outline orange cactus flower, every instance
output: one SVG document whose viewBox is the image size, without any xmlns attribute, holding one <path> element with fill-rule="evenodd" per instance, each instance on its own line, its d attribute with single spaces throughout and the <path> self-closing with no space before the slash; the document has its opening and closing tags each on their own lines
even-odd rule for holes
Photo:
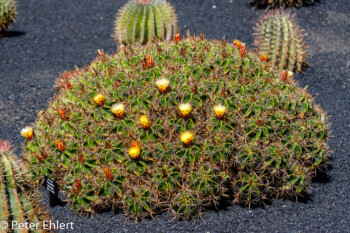
<svg viewBox="0 0 350 233">
<path fill-rule="evenodd" d="M 149 54 L 147 54 L 146 57 L 146 63 L 148 68 L 151 67 L 155 66 L 154 65 L 154 61 L 151 55 Z"/>
<path fill-rule="evenodd" d="M 268 61 L 268 56 L 264 54 L 260 54 L 259 57 L 261 62 L 265 62 Z"/>
<path fill-rule="evenodd" d="M 104 173 L 107 180 L 112 180 L 113 179 L 113 175 L 111 169 L 109 167 L 105 167 L 104 169 Z"/>
<path fill-rule="evenodd" d="M 59 107 L 58 112 L 62 120 L 67 120 L 66 115 L 65 117 L 65 112 L 61 107 L 60 109 Z"/>
<path fill-rule="evenodd" d="M 179 43 L 181 40 L 181 34 L 177 33 L 176 35 L 175 33 L 174 39 L 176 43 Z"/>
<path fill-rule="evenodd" d="M 54 141 L 54 143 L 55 145 L 59 151 L 64 152 L 65 150 L 65 146 L 63 142 L 61 140 L 57 139 Z"/>
<path fill-rule="evenodd" d="M 238 40 L 234 40 L 233 43 L 234 47 L 236 48 L 240 48 L 242 43 L 242 42 Z"/>
</svg>

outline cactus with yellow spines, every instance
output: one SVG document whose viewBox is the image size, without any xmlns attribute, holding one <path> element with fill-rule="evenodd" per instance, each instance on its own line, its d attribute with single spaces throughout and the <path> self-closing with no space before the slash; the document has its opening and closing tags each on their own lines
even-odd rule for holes
<svg viewBox="0 0 350 233">
<path fill-rule="evenodd" d="M 299 89 L 290 72 L 282 72 L 248 49 L 242 42 L 208 41 L 201 37 L 190 37 L 168 42 L 150 43 L 144 45 L 126 46 L 115 56 L 100 56 L 71 80 L 72 89 L 61 89 L 40 116 L 34 127 L 34 136 L 26 142 L 24 159 L 31 168 L 33 179 L 41 181 L 43 174 L 56 180 L 73 209 L 79 213 L 93 213 L 105 208 L 124 210 L 130 217 L 141 219 L 168 210 L 177 217 L 187 219 L 200 214 L 208 207 L 217 207 L 224 200 L 250 205 L 259 204 L 272 197 L 296 197 L 308 188 L 314 171 L 323 167 L 326 163 L 329 155 L 326 142 L 327 134 L 326 114 L 318 107 L 304 89 Z M 65 115 L 63 120 L 57 109 L 64 109 Z M 95 97 L 103 94 L 103 98 Z"/>
<path fill-rule="evenodd" d="M 259 17 L 255 30 L 255 38 L 254 43 L 262 57 L 265 61 L 267 55 L 269 64 L 277 66 L 276 67 L 280 70 L 286 69 L 290 71 L 296 71 L 301 72 L 305 65 L 306 53 L 305 36 L 302 30 L 297 23 L 294 15 L 291 15 L 289 11 L 276 10 L 272 10 Z"/>
<path fill-rule="evenodd" d="M 117 14 L 115 24 L 114 39 L 119 44 L 128 44 L 137 43 L 144 44 L 154 39 L 163 40 L 168 41 L 174 37 L 177 31 L 177 17 L 174 8 L 165 0 L 130 0 Z"/>
<path fill-rule="evenodd" d="M 4 31 L 8 28 L 11 23 L 15 21 L 16 13 L 17 15 L 16 8 L 17 8 L 16 3 L 14 0 L 3 0 L 1 1 L 0 2 L 0 32 Z"/>
<path fill-rule="evenodd" d="M 29 174 L 26 168 L 22 162 L 15 158 L 15 156 L 12 152 L 9 142 L 0 139 L 0 154 L 1 158 L 0 169 L 0 219 L 2 221 L 8 222 L 11 227 L 11 221 L 16 221 L 19 223 L 39 224 L 37 229 L 33 229 L 33 232 L 48 232 L 42 228 L 42 221 L 50 219 L 45 209 L 41 206 L 40 195 L 32 188 L 35 186 L 29 177 Z M 28 232 L 28 229 L 21 229 L 18 225 L 14 225 L 13 232 Z"/>
</svg>

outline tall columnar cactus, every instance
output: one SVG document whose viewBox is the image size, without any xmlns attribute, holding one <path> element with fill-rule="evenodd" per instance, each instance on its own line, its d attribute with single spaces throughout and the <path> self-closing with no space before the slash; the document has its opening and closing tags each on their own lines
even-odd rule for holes
<svg viewBox="0 0 350 233">
<path fill-rule="evenodd" d="M 89 66 L 67 81 L 50 103 L 48 108 L 42 111 L 34 128 L 27 128 L 21 133 L 26 137 L 25 160 L 32 169 L 34 179 L 39 180 L 46 175 L 57 181 L 75 211 L 80 212 L 92 212 L 106 208 L 124 209 L 129 216 L 141 218 L 169 210 L 177 217 L 187 219 L 202 212 L 209 206 L 218 206 L 224 198 L 248 205 L 260 203 L 271 197 L 294 197 L 306 190 L 316 170 L 323 167 L 327 160 L 328 150 L 325 141 L 327 134 L 326 116 L 304 89 L 298 88 L 288 72 L 279 72 L 246 48 L 244 43 L 237 41 L 232 44 L 223 40 L 210 42 L 201 37 L 197 38 L 177 39 L 171 42 L 149 43 L 144 46 L 139 45 L 127 46 L 112 58 L 100 52 L 98 58 Z"/>
<path fill-rule="evenodd" d="M 29 174 L 23 163 L 14 157 L 16 156 L 12 153 L 10 143 L 0 139 L 0 155 L 1 159 L 0 166 L 0 222 L 8 222 L 8 226 L 12 226 L 11 222 L 16 221 L 16 222 L 26 224 L 26 223 L 35 225 L 38 227 L 33 227 L 33 232 L 46 232 L 40 224 L 44 220 L 48 220 L 48 215 L 41 205 L 38 193 L 33 190 L 34 185 L 28 176 Z M 14 224 L 13 232 L 28 232 L 27 229 L 21 229 L 19 224 Z"/>
<path fill-rule="evenodd" d="M 117 14 L 115 25 L 115 31 L 114 35 L 115 39 L 118 44 L 137 43 L 145 44 L 155 38 L 162 40 L 169 40 L 173 38 L 177 30 L 177 17 L 173 8 L 166 0 L 132 0 L 126 4 Z"/>
<path fill-rule="evenodd" d="M 16 14 L 16 4 L 14 0 L 1 0 L 0 3 L 0 32 L 6 30 L 11 23 L 14 22 Z"/>
<path fill-rule="evenodd" d="M 301 6 L 314 4 L 317 0 L 253 0 L 249 2 L 252 5 L 259 8 L 270 8 L 289 7 L 301 7 Z"/>
<path fill-rule="evenodd" d="M 295 17 L 288 12 L 279 10 L 271 10 L 260 17 L 255 29 L 255 38 L 254 43 L 258 48 L 261 55 L 267 55 L 270 64 L 275 65 L 280 70 L 286 69 L 290 71 L 302 71 L 305 64 L 306 54 L 306 46 L 304 40 L 305 35 L 296 22 Z"/>
</svg>

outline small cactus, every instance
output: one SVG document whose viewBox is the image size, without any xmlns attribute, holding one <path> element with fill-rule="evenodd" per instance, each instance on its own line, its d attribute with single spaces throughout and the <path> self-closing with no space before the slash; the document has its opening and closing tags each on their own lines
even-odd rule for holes
<svg viewBox="0 0 350 233">
<path fill-rule="evenodd" d="M 317 0 L 252 0 L 250 3 L 251 5 L 256 7 L 259 8 L 269 8 L 288 7 L 301 7 L 301 6 L 314 4 Z"/>
<path fill-rule="evenodd" d="M 114 37 L 117 44 L 139 43 L 144 44 L 156 38 L 160 40 L 168 40 L 172 39 L 177 31 L 177 17 L 174 9 L 166 0 L 131 0 L 118 12 L 116 16 Z"/>
<path fill-rule="evenodd" d="M 268 59 L 269 63 L 276 66 L 280 70 L 286 69 L 290 71 L 295 71 L 301 72 L 305 64 L 306 54 L 306 47 L 304 41 L 304 37 L 303 30 L 301 30 L 295 20 L 295 16 L 290 14 L 290 12 L 279 10 L 271 10 L 271 11 L 261 16 L 258 21 L 255 31 L 256 31 L 255 36 L 254 45 L 258 47 L 261 59 Z"/>
<path fill-rule="evenodd" d="M 41 206 L 40 195 L 32 189 L 35 185 L 31 180 L 28 172 L 23 163 L 16 158 L 11 149 L 10 143 L 4 140 L 0 140 L 0 222 L 7 222 L 11 225 L 11 221 L 17 221 L 18 223 L 39 224 L 35 232 L 46 232 L 42 226 L 42 221 L 47 220 L 48 214 L 45 209 Z M 14 225 L 13 232 L 22 232 L 18 225 Z"/>
<path fill-rule="evenodd" d="M 1 0 L 0 3 L 0 32 L 4 31 L 8 28 L 11 23 L 15 21 L 16 14 L 16 4 L 14 0 Z"/>
</svg>

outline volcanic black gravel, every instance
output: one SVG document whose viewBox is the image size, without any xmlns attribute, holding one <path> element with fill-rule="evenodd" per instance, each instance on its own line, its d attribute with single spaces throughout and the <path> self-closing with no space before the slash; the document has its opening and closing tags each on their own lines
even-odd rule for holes
<svg viewBox="0 0 350 233">
<path fill-rule="evenodd" d="M 236 206 L 229 206 L 218 211 L 209 211 L 203 214 L 201 219 L 194 219 L 188 222 L 173 220 L 169 213 L 156 216 L 154 220 L 144 220 L 137 224 L 123 215 L 107 212 L 89 217 L 78 217 L 70 210 L 69 206 L 50 208 L 54 219 L 65 223 L 74 222 L 74 230 L 61 230 L 61 232 L 217 232 L 350 232 L 350 197 L 350 143 L 350 83 L 350 7 L 349 0 L 324 0 L 314 6 L 291 10 L 298 16 L 301 25 L 308 34 L 309 56 L 308 62 L 311 66 L 302 74 L 297 74 L 296 79 L 314 95 L 318 104 L 329 113 L 332 133 L 329 143 L 332 154 L 332 169 L 315 180 L 307 197 L 298 202 L 274 200 L 265 208 L 258 207 L 250 210 L 246 207 Z M 23 153 L 22 147 L 24 142 L 19 133 L 21 128 L 34 123 L 38 111 L 47 106 L 47 102 L 53 95 L 54 79 L 65 70 L 73 70 L 75 65 L 82 67 L 84 63 L 88 64 L 95 58 L 97 49 L 102 49 L 109 54 L 117 50 L 112 37 L 114 17 L 116 12 L 127 1 L 123 0 L 18 0 L 18 20 L 0 40 L 0 137 L 12 141 L 18 154 Z M 227 40 L 239 39 L 250 45 L 253 40 L 252 33 L 253 21 L 264 12 L 251 9 L 246 0 L 171 0 L 178 14 L 182 35 L 188 30 L 197 36 L 203 29 L 207 39 L 220 39 L 225 36 Z M 45 201 L 47 205 L 47 193 L 43 191 Z"/>
</svg>

